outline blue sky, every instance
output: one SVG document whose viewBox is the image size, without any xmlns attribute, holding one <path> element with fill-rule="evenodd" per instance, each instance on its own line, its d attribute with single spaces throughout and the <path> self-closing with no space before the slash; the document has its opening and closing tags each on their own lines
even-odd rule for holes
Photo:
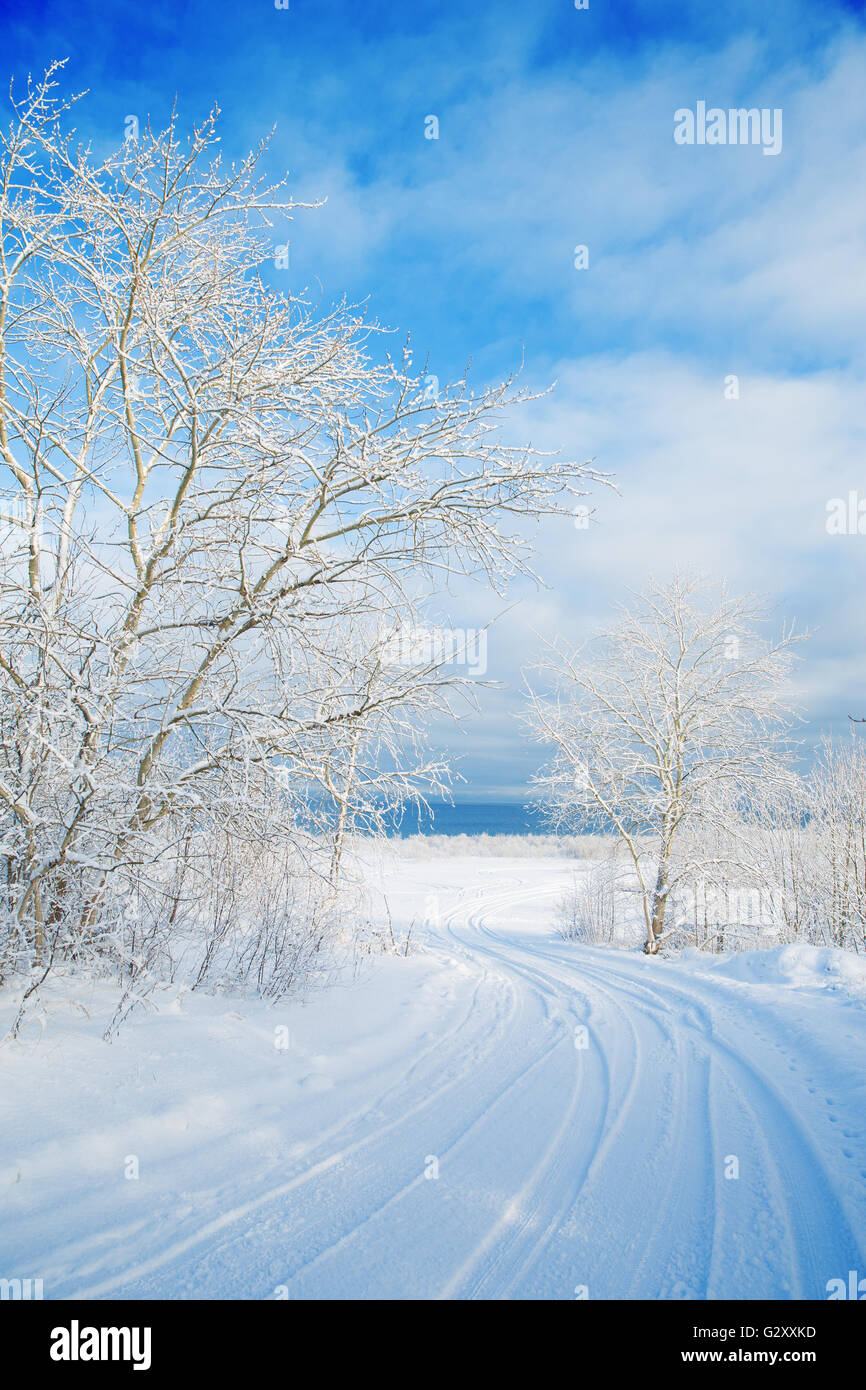
<svg viewBox="0 0 866 1390">
<path fill-rule="evenodd" d="M 524 361 L 526 384 L 557 387 L 513 422 L 516 433 L 615 473 L 621 495 L 598 494 L 595 525 L 581 532 L 564 519 L 541 528 L 538 566 L 550 588 L 518 587 L 515 605 L 489 635 L 489 675 L 506 688 L 482 693 L 480 715 L 434 737 L 461 756 L 471 795 L 519 795 L 539 757 L 514 723 L 521 666 L 532 661 L 541 631 L 584 637 L 632 587 L 678 563 L 698 565 L 735 588 L 763 591 L 777 616 L 814 628 L 797 676 L 810 721 L 804 733 L 846 726 L 848 711 L 866 713 L 864 606 L 866 535 L 829 536 L 826 503 L 855 489 L 866 500 L 866 18 L 863 4 L 843 0 L 659 4 L 649 0 L 594 0 L 579 12 L 572 1 L 389 4 L 291 0 L 287 11 L 268 3 L 24 4 L 0 0 L 2 67 L 18 77 L 67 55 L 69 86 L 91 90 L 79 109 L 78 128 L 100 145 L 120 144 L 127 115 L 163 121 L 177 93 L 182 116 L 190 121 L 219 101 L 226 153 L 241 153 L 277 125 L 270 159 L 301 199 L 328 198 L 323 209 L 298 215 L 291 228 L 290 278 L 327 302 L 346 293 L 412 342 L 441 380 L 460 371 L 471 356 L 476 380 L 496 379 Z M 679 146 L 673 140 L 674 112 L 707 105 L 782 108 L 784 141 L 777 157 L 752 146 Z M 455 623 L 480 626 L 504 605 L 477 587 L 446 601 Z M 425 116 L 439 117 L 439 140 L 424 139 Z M 578 243 L 589 247 L 589 269 L 573 266 Z M 725 399 L 724 380 L 739 377 L 739 399 Z"/>
</svg>

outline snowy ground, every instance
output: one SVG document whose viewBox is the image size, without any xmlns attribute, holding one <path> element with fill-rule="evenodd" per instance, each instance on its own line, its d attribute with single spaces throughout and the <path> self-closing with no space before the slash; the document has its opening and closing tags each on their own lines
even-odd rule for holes
<svg viewBox="0 0 866 1390">
<path fill-rule="evenodd" d="M 553 933 L 553 905 L 574 867 L 560 858 L 455 857 L 413 861 L 404 855 L 380 866 L 398 937 L 414 917 L 417 953 L 379 959 L 360 977 L 307 1000 L 278 1006 L 163 991 L 156 1010 L 136 1013 L 111 1047 L 98 1040 L 109 1001 L 99 990 L 54 989 L 20 1041 L 0 1048 L 0 1277 L 43 1278 L 45 1297 L 245 1298 L 410 1297 L 673 1298 L 825 1298 L 828 1280 L 866 1273 L 866 1079 L 866 961 L 808 947 L 778 948 L 741 957 L 648 960 L 637 954 L 563 943 Z"/>
</svg>

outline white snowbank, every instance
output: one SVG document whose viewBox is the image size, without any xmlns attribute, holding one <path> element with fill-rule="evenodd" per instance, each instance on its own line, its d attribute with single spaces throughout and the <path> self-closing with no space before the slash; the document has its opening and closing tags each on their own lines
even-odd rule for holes
<svg viewBox="0 0 866 1390">
<path fill-rule="evenodd" d="M 532 834 L 516 835 L 483 833 L 476 835 L 419 835 L 391 838 L 385 842 L 377 841 L 376 846 L 384 855 L 399 859 L 408 858 L 421 860 L 458 857 L 484 858 L 491 857 L 519 860 L 527 858 L 562 858 L 582 860 L 598 856 L 616 843 L 615 837 L 599 835 L 562 835 Z M 373 842 L 354 836 L 354 844 L 362 858 Z"/>
<path fill-rule="evenodd" d="M 702 970 L 744 982 L 800 988 L 841 990 L 853 996 L 866 998 L 866 956 L 835 948 L 793 943 L 760 950 L 711 955 L 689 947 L 681 953 L 680 960 Z"/>
</svg>

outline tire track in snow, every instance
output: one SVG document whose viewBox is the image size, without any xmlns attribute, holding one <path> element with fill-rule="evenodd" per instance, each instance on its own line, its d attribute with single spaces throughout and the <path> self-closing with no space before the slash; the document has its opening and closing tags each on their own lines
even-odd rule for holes
<svg viewBox="0 0 866 1390">
<path fill-rule="evenodd" d="M 559 1199 L 541 1234 L 500 1296 L 505 1296 L 519 1286 L 528 1271 L 539 1262 L 567 1211 L 573 1207 L 582 1190 L 603 1168 L 605 1156 L 620 1135 L 639 1092 L 641 1066 L 640 1042 L 632 1021 L 611 991 L 595 987 L 596 996 L 600 993 L 623 1019 L 631 1036 L 632 1050 L 628 1082 L 623 1096 L 614 1104 L 614 1086 L 607 1054 L 601 1046 L 591 1053 L 598 1061 L 603 1074 L 605 1096 L 603 1112 L 580 1175 L 567 1186 L 565 1197 Z M 537 895 L 537 889 L 524 887 L 497 894 L 495 898 L 482 897 L 479 910 L 469 916 L 467 925 L 486 938 L 482 950 L 528 981 L 533 987 L 559 1003 L 561 1013 L 574 1015 L 571 1006 L 562 1004 L 563 996 L 575 994 L 574 978 L 563 979 L 541 965 L 528 965 L 523 959 L 516 961 L 513 952 L 484 921 L 493 913 L 516 906 Z M 549 1147 L 520 1192 L 520 1205 L 525 1208 L 530 1194 L 538 1189 L 542 1178 L 564 1158 L 562 1152 L 569 1125 L 564 1121 L 557 1132 L 556 1142 Z M 483 1257 L 499 1235 L 510 1230 L 513 1200 L 474 1254 L 445 1288 L 449 1297 L 456 1292 L 469 1269 Z M 493 1272 L 504 1262 L 507 1253 L 501 1250 L 493 1266 L 473 1288 L 471 1296 L 477 1295 L 492 1279 Z M 522 1224 L 524 1228 L 529 1225 L 530 1217 L 526 1212 Z M 585 982 L 580 980 L 580 991 L 586 996 Z M 592 1023 L 592 1000 L 587 1020 Z M 476 940 L 473 949 L 480 949 Z"/>
<path fill-rule="evenodd" d="M 445 1147 L 438 1145 L 438 1161 L 459 1157 L 461 1149 L 475 1138 L 477 1130 L 487 1124 L 510 1095 L 563 1046 L 563 1038 L 559 1037 L 529 1064 L 515 1075 L 473 1117 Z M 511 1198 L 493 1228 L 478 1245 L 473 1248 L 438 1297 L 448 1297 L 493 1244 L 501 1229 L 506 1229 L 512 1237 L 528 1219 L 523 1213 L 524 1200 L 536 1185 L 548 1162 L 546 1155 L 536 1166 L 519 1193 Z M 358 1225 L 292 1272 L 290 1279 L 294 1279 L 325 1263 L 336 1254 L 346 1252 L 365 1234 L 365 1230 L 420 1188 L 425 1178 L 419 1174 L 393 1193 Z M 492 898 L 483 891 L 467 903 L 465 892 L 457 904 L 443 915 L 442 926 L 449 931 L 455 922 L 467 915 L 472 922 L 474 909 L 483 906 L 487 911 L 494 902 L 499 908 L 523 899 L 526 891 L 509 890 Z M 556 1150 L 559 1137 L 565 1132 L 580 1091 L 580 1076 L 573 1083 L 571 1103 L 553 1141 L 549 1146 L 550 1157 Z M 455 940 L 465 956 L 475 959 L 475 952 L 467 951 L 461 937 Z M 547 995 L 555 993 L 545 987 Z"/>
<path fill-rule="evenodd" d="M 594 986 L 631 1033 L 633 1056 L 628 1088 L 612 1118 L 608 1110 L 596 1150 L 569 1200 L 560 1207 L 559 1220 L 578 1203 L 583 1193 L 603 1181 L 607 1157 L 618 1142 L 630 1142 L 626 1126 L 635 1102 L 653 1076 L 646 1076 L 647 1067 L 633 1019 L 613 989 L 594 980 Z M 635 1214 L 634 1224 L 640 1232 L 643 1252 L 629 1290 L 618 1290 L 618 1296 L 628 1296 L 639 1281 L 640 1270 L 649 1262 L 649 1253 L 657 1243 L 661 1234 L 676 1226 L 677 1191 L 676 1180 L 683 1181 L 673 1166 L 663 1167 L 664 1201 L 658 1205 L 656 1189 L 652 1192 L 653 1201 Z M 551 979 L 573 992 L 577 986 L 586 993 L 587 979 L 585 974 L 575 977 L 574 966 L 558 962 L 567 972 L 566 976 L 551 970 L 549 960 L 542 956 L 542 966 L 528 966 L 523 958 L 531 951 L 515 943 L 504 944 L 493 929 L 486 927 L 479 916 L 474 923 L 486 938 L 485 949 L 529 979 L 548 990 Z M 669 1073 L 676 1085 L 668 1126 L 671 1148 L 676 1153 L 688 1128 L 683 1102 L 683 1069 L 675 1066 Z M 537 1261 L 557 1229 L 557 1221 L 551 1221 L 533 1258 L 526 1267 Z M 511 1282 L 509 1289 L 516 1287 L 526 1271 L 524 1267 Z M 606 1053 L 599 1038 L 599 1055 L 607 1067 Z M 672 1050 L 677 1054 L 678 1039 L 671 1033 Z M 517 905 L 518 895 L 512 895 L 508 905 Z M 514 958 L 514 950 L 520 952 L 520 964 Z M 525 890 L 520 896 L 521 901 L 527 896 Z M 533 951 L 533 960 L 540 957 Z M 691 1283 L 696 1281 L 692 1272 Z"/>
<path fill-rule="evenodd" d="M 863 1260 L 863 1251 L 850 1234 L 844 1238 L 842 1250 L 837 1233 L 851 1230 L 851 1222 L 836 1189 L 834 1178 L 808 1131 L 760 1067 L 719 1034 L 712 1017 L 711 1006 L 701 985 L 689 980 L 690 990 L 664 979 L 665 991 L 686 1007 L 678 1022 L 698 1031 L 715 1063 L 725 1074 L 730 1085 L 756 1122 L 755 1137 L 764 1151 L 770 1171 L 775 1170 L 778 1179 L 768 1187 L 767 1196 L 777 1204 L 786 1229 L 790 1258 L 787 1271 L 801 1298 L 821 1297 L 828 1279 L 835 1276 L 838 1266 L 852 1267 Z M 671 1019 L 677 1020 L 676 1012 L 642 982 L 628 976 L 614 963 L 607 971 L 641 1008 L 657 1011 L 663 1008 Z"/>
<path fill-rule="evenodd" d="M 796 1054 L 779 1046 L 793 1027 L 730 981 L 703 980 L 669 966 L 541 938 L 532 943 L 499 919 L 522 904 L 555 891 L 518 875 L 492 886 L 462 891 L 437 930 L 440 948 L 482 969 L 467 1009 L 384 1089 L 307 1145 L 308 1168 L 253 1194 L 126 1271 L 94 1283 L 76 1296 L 99 1297 L 156 1276 L 208 1278 L 225 1288 L 226 1272 L 250 1289 L 249 1268 L 272 1264 L 269 1253 L 302 1241 L 298 1264 L 279 1279 L 302 1297 L 380 1296 L 384 1286 L 410 1297 L 571 1297 L 576 1277 L 592 1286 L 592 1296 L 665 1297 L 682 1284 L 687 1296 L 772 1297 L 787 1289 L 793 1296 L 822 1297 L 825 1281 L 863 1263 L 853 1218 L 813 1133 L 775 1081 L 747 1052 L 770 1040 L 794 1069 Z M 436 1195 L 413 1165 L 426 1147 L 436 1151 L 449 1179 Z M 720 1135 L 727 1150 L 740 1151 L 750 1171 L 734 1182 L 721 1177 Z M 591 1028 L 592 1046 L 575 1049 L 571 1032 L 578 1022 Z"/>
<path fill-rule="evenodd" d="M 475 1298 L 483 1295 L 485 1288 L 494 1281 L 511 1248 L 530 1230 L 533 1214 L 530 1209 L 530 1199 L 537 1191 L 544 1176 L 563 1161 L 564 1141 L 573 1125 L 577 1103 L 585 1086 L 587 1065 L 580 1050 L 570 1047 L 577 1055 L 578 1063 L 569 1102 L 561 1122 L 540 1159 L 484 1238 L 455 1271 L 438 1296 L 442 1299 L 454 1297 L 461 1291 L 475 1269 L 499 1243 L 500 1248 L 481 1275 L 475 1280 L 466 1296 Z M 485 931 L 480 907 L 484 907 L 486 913 L 512 907 L 525 900 L 528 890 L 520 888 L 498 895 L 492 902 L 482 897 L 478 910 L 468 913 L 467 925 Z M 603 1112 L 599 1120 L 595 1137 L 591 1143 L 587 1171 L 604 1128 L 610 1101 L 610 1080 L 602 1057 L 604 1096 Z M 521 1271 L 527 1268 L 539 1250 L 546 1246 L 549 1232 L 554 1228 L 570 1201 L 569 1196 L 565 1207 L 560 1206 L 540 1237 L 532 1239 L 533 1253 L 521 1263 Z M 562 991 L 551 990 L 543 975 L 518 968 L 518 973 L 561 1003 Z M 459 913 L 454 913 L 448 924 L 452 931 Z M 504 959 L 499 953 L 491 952 L 498 959 Z M 559 1045 L 570 1046 L 566 1038 Z M 514 963 L 508 960 L 509 968 L 514 969 Z"/>
<path fill-rule="evenodd" d="M 415 1059 L 402 1075 L 373 1103 L 368 1102 L 321 1136 L 302 1154 L 294 1158 L 304 1158 L 325 1148 L 330 1150 L 326 1157 L 315 1162 L 290 1178 L 257 1194 L 206 1222 L 187 1236 L 162 1249 L 149 1258 L 124 1271 L 71 1293 L 67 1297 L 88 1299 L 104 1297 L 160 1270 L 215 1236 L 242 1222 L 266 1205 L 295 1192 L 306 1184 L 322 1177 L 368 1147 L 373 1146 L 439 1100 L 442 1095 L 470 1074 L 474 1063 L 468 1063 L 462 1077 L 451 1077 L 447 1082 L 424 1094 L 422 1099 L 390 1121 L 364 1133 L 361 1137 L 335 1151 L 330 1149 L 331 1141 L 349 1125 L 379 1109 L 389 1100 L 395 1101 L 425 1060 L 435 1055 L 442 1045 L 441 1037 Z M 470 1006 L 462 1020 L 445 1034 L 446 1041 L 460 1035 L 476 1008 L 478 993 L 484 981 L 483 976 L 475 988 Z M 491 1050 L 504 1030 L 499 1029 L 490 1044 Z"/>
</svg>

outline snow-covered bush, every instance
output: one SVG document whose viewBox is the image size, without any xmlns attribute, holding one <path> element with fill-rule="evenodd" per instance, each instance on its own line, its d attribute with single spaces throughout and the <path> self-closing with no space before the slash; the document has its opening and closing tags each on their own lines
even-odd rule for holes
<svg viewBox="0 0 866 1390">
<path fill-rule="evenodd" d="M 812 919 L 818 917 L 826 935 L 821 943 L 842 946 L 859 951 L 866 951 L 866 747 L 859 734 L 846 742 L 824 741 L 817 761 L 808 781 L 810 796 L 809 826 L 815 846 Z"/>
<path fill-rule="evenodd" d="M 600 861 L 591 864 L 580 872 L 575 872 L 567 889 L 557 905 L 556 914 L 557 931 L 563 939 L 591 944 L 609 944 L 614 940 L 618 923 L 617 908 L 622 899 L 621 875 L 612 861 Z"/>
<path fill-rule="evenodd" d="M 858 733 L 843 741 L 822 739 L 814 764 L 802 777 L 792 778 L 786 788 L 776 787 L 755 804 L 743 836 L 758 874 L 771 889 L 779 908 L 780 940 L 841 946 L 858 951 L 866 950 L 866 745 Z"/>
</svg>

